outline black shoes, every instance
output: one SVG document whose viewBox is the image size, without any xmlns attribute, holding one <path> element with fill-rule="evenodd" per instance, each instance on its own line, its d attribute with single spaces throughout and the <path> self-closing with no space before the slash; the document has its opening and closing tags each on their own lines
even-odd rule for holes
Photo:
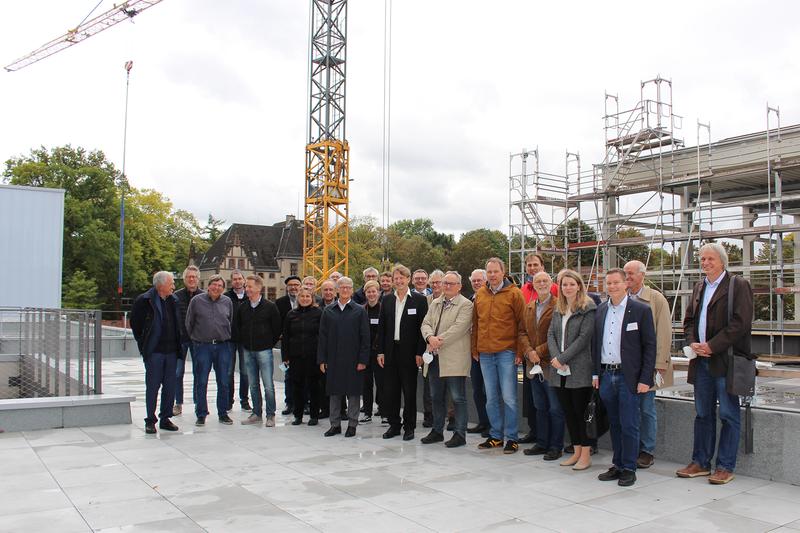
<svg viewBox="0 0 800 533">
<path fill-rule="evenodd" d="M 233 423 L 232 419 L 226 414 L 219 417 L 219 422 L 226 425 L 232 425 Z"/>
<path fill-rule="evenodd" d="M 302 424 L 302 418 L 295 418 L 291 423 L 291 425 L 297 426 Z"/>
<path fill-rule="evenodd" d="M 409 441 L 414 439 L 414 429 L 405 429 L 403 433 L 403 440 L 405 441 Z"/>
<path fill-rule="evenodd" d="M 250 405 L 248 400 L 245 400 L 241 402 L 241 410 L 244 411 L 252 411 L 252 407 Z"/>
<path fill-rule="evenodd" d="M 308 426 L 314 426 L 318 425 L 318 419 L 316 418 L 310 418 L 308 422 Z"/>
<path fill-rule="evenodd" d="M 463 435 L 458 433 L 454 433 L 450 440 L 444 443 L 447 448 L 453 448 L 463 446 L 467 443 Z"/>
<path fill-rule="evenodd" d="M 288 415 L 293 413 L 293 407 L 287 405 L 285 409 L 281 411 L 281 414 L 284 415 Z"/>
<path fill-rule="evenodd" d="M 361 423 L 368 423 L 372 422 L 372 416 L 370 415 L 365 415 L 358 421 Z"/>
<path fill-rule="evenodd" d="M 545 461 L 554 461 L 558 459 L 563 455 L 560 449 L 551 449 L 546 452 L 543 457 L 544 462 Z"/>
<path fill-rule="evenodd" d="M 503 453 L 506 454 L 512 454 L 517 452 L 519 448 L 519 446 L 517 442 L 512 440 L 508 440 L 504 448 Z"/>
<path fill-rule="evenodd" d="M 204 416 L 199 416 L 201 417 L 197 417 L 197 419 L 194 425 L 199 427 L 205 425 L 206 417 Z"/>
<path fill-rule="evenodd" d="M 344 436 L 347 437 L 354 437 L 356 434 L 356 427 L 354 426 L 348 426 Z"/>
<path fill-rule="evenodd" d="M 502 447 L 504 443 L 504 441 L 500 439 L 495 439 L 490 436 L 487 440 L 479 444 L 478 443 L 478 448 L 483 450 L 495 448 Z"/>
<path fill-rule="evenodd" d="M 524 455 L 528 456 L 539 455 L 543 455 L 547 453 L 547 449 L 537 444 L 530 448 L 523 451 Z M 518 441 L 521 443 L 523 440 Z"/>
<path fill-rule="evenodd" d="M 330 437 L 336 435 L 341 434 L 342 431 L 340 426 L 331 426 L 324 434 L 325 437 Z"/>
<path fill-rule="evenodd" d="M 148 434 L 156 434 L 157 432 L 155 426 L 155 424 L 151 422 L 146 422 L 145 425 L 145 433 Z"/>
<path fill-rule="evenodd" d="M 448 421 L 446 428 L 447 431 L 454 431 L 455 429 L 455 419 L 452 417 L 448 417 L 447 421 Z"/>
<path fill-rule="evenodd" d="M 481 424 L 477 424 L 477 425 L 470 427 L 468 427 L 466 431 L 471 434 L 477 433 L 481 433 L 489 428 L 488 427 L 488 426 Z"/>
<path fill-rule="evenodd" d="M 177 426 L 168 419 L 164 419 L 159 422 L 159 428 L 163 430 L 170 431 L 177 431 L 179 430 L 178 426 Z"/>
<path fill-rule="evenodd" d="M 400 429 L 398 428 L 389 427 L 385 433 L 382 436 L 383 439 L 389 439 L 394 437 L 400 435 Z"/>
<path fill-rule="evenodd" d="M 429 413 L 425 413 L 424 416 L 423 420 L 423 424 L 422 424 L 424 428 L 431 428 L 433 424 L 432 416 L 433 415 Z"/>
<path fill-rule="evenodd" d="M 518 441 L 521 444 L 527 444 L 535 442 L 536 438 L 536 434 L 532 431 L 530 431 Z"/>
<path fill-rule="evenodd" d="M 598 475 L 598 479 L 601 481 L 610 481 L 617 480 L 621 478 L 622 471 L 617 468 L 616 466 L 612 466 L 605 472 Z"/>
<path fill-rule="evenodd" d="M 433 430 L 426 436 L 420 439 L 423 444 L 430 444 L 444 441 L 444 437 L 442 433 Z"/>
<path fill-rule="evenodd" d="M 636 481 L 636 475 L 634 471 L 628 470 L 622 470 L 619 476 L 618 485 L 623 487 L 632 486 Z"/>
</svg>

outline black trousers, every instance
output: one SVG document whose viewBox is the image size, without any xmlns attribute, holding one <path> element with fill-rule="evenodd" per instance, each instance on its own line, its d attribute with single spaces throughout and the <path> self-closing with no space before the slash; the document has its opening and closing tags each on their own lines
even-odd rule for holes
<svg viewBox="0 0 800 533">
<path fill-rule="evenodd" d="M 144 360 L 145 372 L 145 384 L 146 388 L 145 395 L 147 417 L 144 422 L 155 424 L 159 419 L 168 420 L 172 415 L 172 406 L 174 402 L 177 380 L 172 378 L 175 376 L 178 359 L 175 353 L 167 354 L 156 352 Z M 157 418 L 155 413 L 159 390 L 161 390 L 160 416 Z"/>
<path fill-rule="evenodd" d="M 309 414 L 310 418 L 319 418 L 321 399 L 321 394 L 320 381 L 322 374 L 315 361 L 312 357 L 311 359 L 295 359 L 291 360 L 290 367 L 292 371 L 289 375 L 292 382 L 292 389 L 293 399 L 292 404 L 294 417 L 302 419 L 306 402 L 306 393 L 308 393 L 309 406 L 310 406 Z"/>
<path fill-rule="evenodd" d="M 528 376 L 528 372 L 523 372 L 523 401 L 522 412 L 527 421 L 529 432 L 536 436 L 536 418 L 537 412 L 532 400 L 531 381 Z"/>
<path fill-rule="evenodd" d="M 416 426 L 416 396 L 418 369 L 415 362 L 394 362 L 384 367 L 384 400 L 380 410 L 388 419 L 390 427 L 398 429 L 401 427 L 400 409 L 402 393 L 403 410 L 402 425 L 406 430 L 413 430 Z"/>
<path fill-rule="evenodd" d="M 371 356 L 369 364 L 364 373 L 364 381 L 363 398 L 364 414 L 371 417 L 373 413 L 373 402 L 378 404 L 378 411 L 382 413 L 383 389 L 383 369 L 377 362 L 377 356 Z"/>
<path fill-rule="evenodd" d="M 235 369 L 238 361 L 239 369 L 239 399 L 242 404 L 249 402 L 248 398 L 249 394 L 249 381 L 245 363 L 244 362 L 244 350 L 242 345 L 237 343 L 232 343 L 232 352 L 233 350 L 229 375 L 229 405 L 232 407 L 234 403 L 234 395 L 235 391 L 234 382 Z"/>
<path fill-rule="evenodd" d="M 592 387 L 587 387 L 568 389 L 561 386 L 556 387 L 557 396 L 564 412 L 566 424 L 570 436 L 571 444 L 578 446 L 592 446 L 592 441 L 586 436 L 586 427 L 584 416 L 586 408 L 591 398 L 592 392 Z"/>
</svg>

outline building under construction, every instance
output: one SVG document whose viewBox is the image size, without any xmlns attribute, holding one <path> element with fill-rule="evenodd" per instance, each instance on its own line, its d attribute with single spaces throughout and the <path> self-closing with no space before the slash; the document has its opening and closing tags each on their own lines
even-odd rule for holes
<svg viewBox="0 0 800 533">
<path fill-rule="evenodd" d="M 563 175 L 540 171 L 538 149 L 510 155 L 509 263 L 520 269 L 525 255 L 533 250 L 543 253 L 554 271 L 566 264 L 579 269 L 589 285 L 602 292 L 602 272 L 635 257 L 648 265 L 647 281 L 669 298 L 677 333 L 694 283 L 701 277 L 696 251 L 701 244 L 712 241 L 723 243 L 729 250 L 731 271 L 749 279 L 755 294 L 754 350 L 759 353 L 798 354 L 800 299 L 795 300 L 795 275 L 800 273 L 800 250 L 792 245 L 800 232 L 800 125 L 781 127 L 779 107 L 765 106 L 765 130 L 712 142 L 710 124 L 696 123 L 696 146 L 686 147 L 681 135 L 683 118 L 673 112 L 672 82 L 661 77 L 641 83 L 639 102 L 626 109 L 615 95 L 605 94 L 605 156 L 602 162 L 582 169 L 579 153 L 566 152 Z"/>
</svg>

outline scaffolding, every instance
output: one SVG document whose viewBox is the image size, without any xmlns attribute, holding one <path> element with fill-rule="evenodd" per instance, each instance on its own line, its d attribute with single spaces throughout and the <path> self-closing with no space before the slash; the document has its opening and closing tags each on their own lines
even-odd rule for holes
<svg viewBox="0 0 800 533">
<path fill-rule="evenodd" d="M 648 267 L 647 281 L 665 294 L 671 303 L 674 321 L 678 330 L 694 283 L 702 278 L 695 250 L 704 242 L 719 241 L 729 248 L 731 259 L 729 270 L 750 279 L 756 299 L 756 328 L 769 338 L 769 353 L 786 353 L 785 336 L 796 333 L 800 342 L 800 307 L 793 297 L 800 289 L 794 280 L 800 275 L 800 249 L 793 247 L 793 254 L 783 253 L 786 243 L 800 239 L 800 125 L 781 127 L 779 107 L 766 106 L 766 130 L 712 142 L 710 123 L 697 122 L 697 145 L 686 148 L 680 135 L 683 119 L 673 111 L 673 82 L 660 76 L 640 83 L 638 103 L 629 108 L 621 108 L 619 95 L 605 93 L 603 160 L 587 169 L 577 152 L 566 151 L 563 176 L 541 170 L 538 150 L 510 154 L 509 257 L 513 275 L 524 280 L 524 255 L 534 251 L 544 254 L 552 272 L 565 265 L 579 269 L 590 288 L 602 292 L 602 273 L 631 259 L 641 259 Z"/>
</svg>

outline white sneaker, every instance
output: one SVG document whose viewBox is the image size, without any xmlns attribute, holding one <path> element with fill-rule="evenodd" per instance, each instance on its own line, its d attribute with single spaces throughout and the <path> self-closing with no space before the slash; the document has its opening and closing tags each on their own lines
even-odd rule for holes
<svg viewBox="0 0 800 533">
<path fill-rule="evenodd" d="M 265 423 L 265 427 L 275 427 L 275 417 L 273 416 L 267 416 L 266 419 Z"/>
<path fill-rule="evenodd" d="M 242 425 L 254 425 L 256 424 L 260 425 L 262 418 L 261 416 L 251 414 L 248 418 L 242 421 L 241 422 Z"/>
</svg>

